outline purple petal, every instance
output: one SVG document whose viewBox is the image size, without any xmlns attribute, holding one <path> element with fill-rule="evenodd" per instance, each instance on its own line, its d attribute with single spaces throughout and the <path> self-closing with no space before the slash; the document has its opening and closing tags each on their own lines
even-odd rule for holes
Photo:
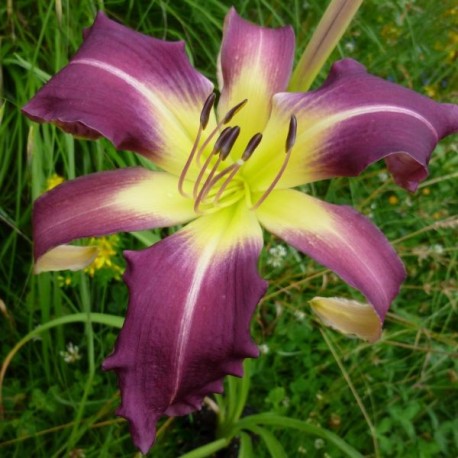
<svg viewBox="0 0 458 458">
<path fill-rule="evenodd" d="M 238 15 L 235 9 L 231 8 L 225 19 L 223 39 L 219 59 L 219 80 L 221 95 L 218 111 L 221 118 L 227 111 L 247 97 L 249 103 L 235 116 L 234 122 L 242 127 L 240 142 L 244 147 L 250 137 L 264 128 L 270 113 L 272 96 L 276 93 L 286 89 L 291 73 L 294 56 L 295 42 L 294 32 L 290 26 L 274 29 L 261 27 L 243 19 Z"/>
<path fill-rule="evenodd" d="M 249 322 L 256 305 L 267 286 L 257 273 L 257 259 L 262 246 L 262 232 L 252 212 L 239 208 L 236 215 L 231 208 L 195 221 L 182 230 L 146 250 L 139 252 L 126 252 L 128 267 L 125 278 L 130 291 L 130 300 L 125 323 L 116 343 L 114 353 L 105 360 L 104 369 L 115 370 L 118 376 L 122 397 L 122 405 L 117 413 L 129 420 L 134 443 L 145 454 L 155 440 L 155 424 L 162 415 L 183 415 L 200 408 L 203 398 L 211 392 L 222 392 L 222 378 L 227 374 L 242 375 L 242 358 L 257 356 L 258 351 L 249 334 Z"/>
<path fill-rule="evenodd" d="M 191 200 L 183 198 L 177 191 L 177 178 L 166 173 L 149 171 L 143 168 L 128 168 L 114 171 L 96 173 L 65 182 L 38 198 L 34 203 L 33 220 L 35 260 L 39 260 L 43 255 L 53 248 L 79 238 L 103 235 L 124 231 L 132 231 L 162 227 L 184 223 L 195 217 Z"/>
<path fill-rule="evenodd" d="M 55 123 L 66 131 L 76 135 L 91 138 L 103 136 L 112 141 L 118 148 L 131 150 L 143 154 L 168 171 L 179 173 L 193 142 L 199 123 L 200 112 L 208 95 L 212 90 L 212 84 L 190 66 L 182 42 L 166 42 L 143 35 L 108 19 L 102 12 L 98 14 L 93 26 L 86 31 L 84 43 L 69 64 L 50 80 L 24 108 L 24 113 L 35 121 Z"/>
<path fill-rule="evenodd" d="M 260 190 L 272 181 L 272 176 L 279 167 L 273 164 L 283 161 L 275 143 L 275 136 L 285 129 L 292 113 L 296 116 L 298 125 L 296 144 L 288 167 L 278 187 L 291 187 L 313 181 L 339 176 L 353 176 L 358 174 L 370 164 L 382 158 L 386 158 L 387 165 L 399 185 L 411 191 L 415 190 L 419 182 L 427 176 L 427 167 L 431 153 L 440 139 L 458 130 L 458 106 L 438 103 L 413 91 L 368 74 L 363 66 L 349 58 L 334 64 L 327 80 L 320 89 L 306 94 L 279 94 L 274 97 L 273 114 L 264 134 L 265 145 L 270 145 L 270 149 L 263 151 L 260 147 L 249 166 L 254 172 L 251 178 Z M 271 170 L 265 170 L 268 164 Z"/>
<path fill-rule="evenodd" d="M 293 190 L 279 190 L 273 192 L 259 208 L 256 212 L 260 222 L 265 228 L 296 248 L 312 257 L 322 264 L 331 269 L 350 285 L 360 290 L 373 306 L 382 321 L 392 301 L 397 294 L 405 276 L 403 265 L 393 249 L 379 229 L 368 219 L 349 207 L 329 204 Z"/>
</svg>

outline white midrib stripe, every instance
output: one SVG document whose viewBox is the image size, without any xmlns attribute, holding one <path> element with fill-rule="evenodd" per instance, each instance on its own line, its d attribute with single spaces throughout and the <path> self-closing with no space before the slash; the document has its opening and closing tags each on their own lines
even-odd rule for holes
<svg viewBox="0 0 458 458">
<path fill-rule="evenodd" d="M 372 105 L 348 110 L 331 115 L 328 115 L 314 124 L 308 129 L 301 132 L 301 137 L 305 135 L 309 136 L 313 135 L 322 130 L 324 130 L 334 126 L 338 123 L 342 122 L 354 117 L 374 113 L 380 113 L 387 112 L 406 115 L 414 118 L 425 124 L 432 133 L 436 139 L 436 141 L 439 141 L 439 136 L 434 126 L 424 117 L 415 111 L 397 106 L 391 105 L 377 104 L 379 105 Z M 304 112 L 308 112 L 305 108 Z"/>
<path fill-rule="evenodd" d="M 425 118 L 415 111 L 392 105 L 377 104 L 348 110 L 334 114 L 327 115 L 322 113 L 321 115 L 323 118 L 316 121 L 312 120 L 310 123 L 312 127 L 306 128 L 299 133 L 297 137 L 296 143 L 305 142 L 312 137 L 319 134 L 323 131 L 334 128 L 338 123 L 346 121 L 354 117 L 360 116 L 373 113 L 380 113 L 387 112 L 408 115 L 424 123 L 434 136 L 437 143 L 439 140 L 439 136 L 434 126 Z M 265 170 L 269 165 L 268 161 L 263 165 L 258 168 L 256 177 L 261 177 Z M 314 154 L 322 148 L 321 141 L 314 149 L 309 151 L 308 154 Z M 297 111 L 306 114 L 307 108 L 299 108 Z M 286 110 L 283 114 L 285 116 Z M 299 114 L 299 120 L 301 115 Z"/>
<path fill-rule="evenodd" d="M 175 383 L 172 394 L 170 404 L 173 403 L 178 391 L 181 379 L 183 362 L 185 355 L 185 350 L 190 336 L 190 332 L 193 322 L 193 317 L 199 293 L 214 252 L 217 244 L 215 241 L 214 243 L 207 245 L 203 252 L 199 256 L 199 258 L 183 309 L 183 312 L 180 325 L 175 353 L 176 374 Z"/>
<path fill-rule="evenodd" d="M 95 59 L 82 58 L 71 61 L 70 64 L 79 64 L 92 66 L 105 71 L 122 80 L 136 91 L 143 97 L 149 101 L 153 106 L 161 112 L 161 116 L 166 117 L 170 123 L 177 123 L 176 118 L 171 115 L 170 111 L 161 98 L 156 95 L 148 86 L 124 71 L 112 65 Z"/>
</svg>

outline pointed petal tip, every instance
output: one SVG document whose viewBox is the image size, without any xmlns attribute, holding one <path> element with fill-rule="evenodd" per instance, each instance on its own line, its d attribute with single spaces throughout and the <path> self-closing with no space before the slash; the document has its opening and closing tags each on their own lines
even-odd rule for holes
<svg viewBox="0 0 458 458">
<path fill-rule="evenodd" d="M 229 21 L 233 19 L 241 21 L 248 24 L 251 24 L 261 29 L 265 29 L 270 28 L 260 25 L 256 24 L 250 21 L 245 19 L 240 15 L 235 7 L 236 6 L 231 6 L 227 13 L 226 12 L 225 21 L 225 25 L 227 20 L 228 21 Z M 290 30 L 294 35 L 294 29 L 291 25 L 287 24 L 288 25 L 283 25 L 279 27 L 274 28 L 271 30 Z"/>
<path fill-rule="evenodd" d="M 237 113 L 237 124 L 245 126 L 241 133 L 240 142 L 246 144 L 253 135 L 263 130 L 267 122 L 271 108 L 271 102 L 274 94 L 286 90 L 294 60 L 295 38 L 293 29 L 289 26 L 274 28 L 257 25 L 241 17 L 234 8 L 231 8 L 225 18 L 217 71 L 221 94 L 217 110 L 219 115 L 222 119 L 229 110 L 246 97 L 247 94 L 252 94 L 244 108 Z"/>
<path fill-rule="evenodd" d="M 447 115 L 449 122 L 448 128 L 446 130 L 446 134 L 444 135 L 450 135 L 450 134 L 458 132 L 458 105 L 449 103 L 443 103 L 442 106 Z"/>
<path fill-rule="evenodd" d="M 155 425 L 158 419 L 153 417 L 148 419 L 148 421 L 143 425 L 139 422 L 139 418 L 135 415 L 126 411 L 126 409 L 121 405 L 116 411 L 116 415 L 126 419 L 129 423 L 129 427 L 134 445 L 145 455 L 146 455 L 154 444 L 156 439 L 156 429 Z"/>
<path fill-rule="evenodd" d="M 110 355 L 102 362 L 101 367 L 103 371 L 108 371 L 117 369 L 123 366 L 122 365 L 121 363 L 118 359 L 115 351 Z"/>
<path fill-rule="evenodd" d="M 367 69 L 363 64 L 356 60 L 351 58 L 344 58 L 334 62 L 331 68 L 331 72 L 339 73 L 341 74 L 345 73 L 349 74 L 360 73 L 362 72 L 367 73 Z"/>
<path fill-rule="evenodd" d="M 351 335 L 356 336 L 371 343 L 375 342 L 381 338 L 383 321 L 376 312 L 373 306 L 353 300 L 337 297 L 328 298 L 322 297 L 316 297 L 308 302 L 313 311 L 324 325 L 328 326 L 346 335 Z"/>
</svg>

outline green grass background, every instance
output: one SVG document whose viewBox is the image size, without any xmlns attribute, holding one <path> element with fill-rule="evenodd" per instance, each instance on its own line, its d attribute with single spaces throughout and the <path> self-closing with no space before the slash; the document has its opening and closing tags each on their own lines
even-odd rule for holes
<svg viewBox="0 0 458 458">
<path fill-rule="evenodd" d="M 441 143 L 432 156 L 429 177 L 414 196 L 395 186 L 381 163 L 373 166 L 359 177 L 338 179 L 309 186 L 307 191 L 331 202 L 351 205 L 372 218 L 392 242 L 408 268 L 408 277 L 388 316 L 382 339 L 373 346 L 344 337 L 320 326 L 309 312 L 307 301 L 316 295 L 358 297 L 357 293 L 312 260 L 287 247 L 287 254 L 279 268 L 270 266 L 269 249 L 282 242 L 268 236 L 259 268 L 271 286 L 259 306 L 251 329 L 256 340 L 266 351 L 253 365 L 253 379 L 246 412 L 275 412 L 332 430 L 367 457 L 458 457 L 458 350 L 457 219 L 458 135 Z M 89 311 L 124 316 L 128 294 L 113 266 L 97 269 L 92 277 L 87 272 L 32 275 L 31 208 L 33 200 L 47 188 L 47 180 L 56 173 L 68 179 L 95 171 L 138 164 L 140 160 L 130 153 L 117 151 L 106 141 L 77 141 L 53 127 L 33 124 L 21 115 L 20 108 L 52 74 L 64 66 L 81 43 L 81 29 L 90 25 L 98 9 L 104 9 L 109 16 L 142 32 L 169 40 L 184 39 L 193 62 L 213 82 L 224 17 L 231 3 L 217 0 L 148 1 L 120 0 L 93 1 L 3 0 L 0 4 L 0 354 L 2 362 L 17 343 L 39 325 L 70 314 Z M 37 335 L 8 361 L 0 415 L 0 457 L 135 457 L 126 422 L 113 416 L 119 401 L 114 373 L 101 372 L 100 363 L 111 350 L 118 330 L 110 325 L 69 323 Z M 315 84 L 322 81 L 331 62 L 343 56 L 354 57 L 366 65 L 369 71 L 444 101 L 458 103 L 458 5 L 456 0 L 367 0 Z M 236 0 L 232 3 L 245 18 L 267 26 L 294 25 L 299 56 L 326 6 L 326 1 Z M 204 415 L 191 415 L 166 423 L 150 456 L 172 458 L 214 439 Z M 275 428 L 271 430 L 290 456 L 339 457 L 341 453 L 329 444 L 303 433 Z M 123 269 L 122 249 L 140 248 L 168 234 L 164 230 L 112 239 L 112 264 Z M 79 347 L 81 359 L 67 364 L 61 354 L 70 341 Z M 260 439 L 253 437 L 257 457 L 270 456 Z M 237 443 L 217 456 L 237 456 Z"/>
</svg>

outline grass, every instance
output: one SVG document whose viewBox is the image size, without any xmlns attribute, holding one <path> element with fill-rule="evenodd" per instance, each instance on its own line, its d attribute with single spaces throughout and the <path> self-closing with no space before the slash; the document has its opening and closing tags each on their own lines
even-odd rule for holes
<svg viewBox="0 0 458 458">
<path fill-rule="evenodd" d="M 124 421 L 113 414 L 119 400 L 114 374 L 100 371 L 100 363 L 112 350 L 119 321 L 96 322 L 83 319 L 90 311 L 123 317 L 128 293 L 119 278 L 123 267 L 122 250 L 145 247 L 166 234 L 160 231 L 103 240 L 107 263 L 91 272 L 32 275 L 31 209 L 33 200 L 47 188 L 49 179 L 56 174 L 68 179 L 92 172 L 140 163 L 132 153 L 118 152 L 107 142 L 80 142 L 50 126 L 39 126 L 24 119 L 19 110 L 51 74 L 64 66 L 81 42 L 81 28 L 90 25 L 96 11 L 102 7 L 110 16 L 145 33 L 169 40 L 184 39 L 194 64 L 213 81 L 225 12 L 231 4 L 217 0 L 206 1 L 205 7 L 195 0 L 138 2 L 118 0 L 80 1 L 8 0 L 0 4 L 0 121 L 0 269 L 1 355 L 3 361 L 18 342 L 41 325 L 59 324 L 30 338 L 9 361 L 4 381 L 0 428 L 0 455 L 6 457 L 114 457 L 137 456 Z M 371 217 L 393 243 L 408 269 L 408 278 L 390 312 L 382 339 L 373 346 L 349 339 L 321 327 L 310 313 L 306 302 L 316 295 L 359 297 L 332 273 L 289 247 L 280 267 L 271 267 L 269 249 L 282 243 L 267 235 L 259 270 L 270 283 L 269 291 L 259 306 L 251 329 L 264 354 L 252 364 L 251 388 L 244 414 L 267 411 L 328 428 L 365 456 L 388 457 L 458 457 L 458 354 L 457 215 L 458 137 L 442 142 L 431 158 L 430 176 L 413 196 L 395 186 L 381 163 L 373 166 L 358 178 L 342 178 L 309 186 L 309 192 L 334 203 L 350 204 Z M 455 1 L 367 0 L 331 58 L 350 56 L 364 63 L 371 72 L 444 101 L 458 103 L 457 39 L 458 11 Z M 240 0 L 233 2 L 241 14 L 252 21 L 272 26 L 291 23 L 296 31 L 299 55 L 325 7 L 322 1 Z M 205 414 L 162 421 L 158 442 L 150 456 L 174 458 L 212 440 L 212 418 Z M 269 428 L 290 456 L 340 457 L 340 452 L 328 442 L 293 429 Z M 269 456 L 261 436 L 269 434 L 258 428 L 254 456 Z M 79 322 L 63 323 L 70 314 L 81 314 Z M 236 443 L 219 456 L 236 456 Z M 69 351 L 68 343 L 78 346 L 80 359 Z"/>
</svg>

